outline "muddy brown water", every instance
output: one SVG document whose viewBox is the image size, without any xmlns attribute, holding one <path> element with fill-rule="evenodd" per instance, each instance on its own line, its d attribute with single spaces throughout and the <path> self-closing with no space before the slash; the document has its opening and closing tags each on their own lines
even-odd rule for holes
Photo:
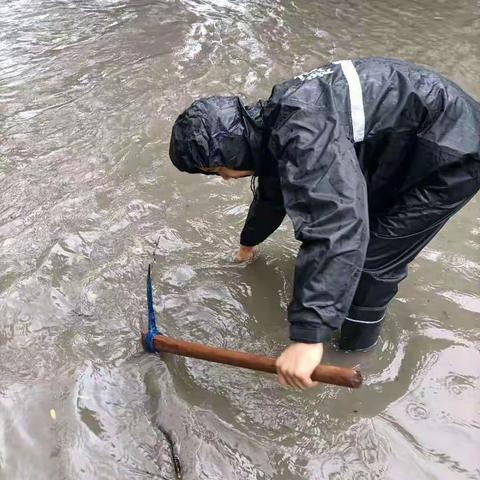
<svg viewBox="0 0 480 480">
<path fill-rule="evenodd" d="M 255 263 L 243 267 L 230 262 L 251 198 L 247 180 L 225 183 L 221 179 L 180 174 L 170 164 L 167 151 L 170 127 L 177 114 L 195 98 L 212 94 L 240 94 L 246 102 L 267 97 L 273 84 L 332 60 L 372 55 L 401 58 L 434 68 L 458 83 L 474 97 L 480 99 L 480 4 L 475 0 L 415 2 L 202 0 L 148 1 L 144 0 L 5 0 L 0 7 L 0 479 L 175 479 L 170 448 L 161 428 L 171 436 L 186 479 L 480 479 L 480 203 L 477 195 L 419 255 L 391 308 L 379 345 L 369 353 L 343 354 L 328 346 L 325 361 L 360 368 L 367 380 L 358 392 L 326 385 L 302 394 L 280 388 L 273 377 L 184 358 L 143 354 L 138 333 L 146 321 L 145 274 L 155 241 L 160 238 L 154 284 L 160 327 L 170 335 L 213 345 L 275 355 L 288 343 L 285 313 L 292 286 L 293 263 L 298 246 L 288 220 L 262 247 Z"/>
</svg>

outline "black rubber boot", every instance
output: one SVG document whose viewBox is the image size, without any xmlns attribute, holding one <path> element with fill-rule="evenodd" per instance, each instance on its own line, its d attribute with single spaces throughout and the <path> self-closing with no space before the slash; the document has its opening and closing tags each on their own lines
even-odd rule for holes
<svg viewBox="0 0 480 480">
<path fill-rule="evenodd" d="M 342 325 L 341 330 L 339 344 L 339 348 L 345 350 L 359 350 L 371 348 L 377 342 L 385 316 L 386 307 L 359 307 L 352 305 L 349 312 Z"/>
</svg>

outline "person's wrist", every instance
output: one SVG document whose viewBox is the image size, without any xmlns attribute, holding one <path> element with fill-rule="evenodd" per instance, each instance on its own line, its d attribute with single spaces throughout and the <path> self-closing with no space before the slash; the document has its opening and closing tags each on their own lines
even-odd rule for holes
<svg viewBox="0 0 480 480">
<path fill-rule="evenodd" d="M 240 248 L 238 249 L 240 254 L 245 255 L 253 255 L 253 252 L 255 252 L 255 247 L 250 247 L 246 245 L 240 245 Z"/>
<path fill-rule="evenodd" d="M 291 343 L 295 345 L 300 345 L 303 350 L 313 351 L 315 352 L 319 351 L 323 351 L 323 344 L 322 342 L 314 343 L 294 342 Z"/>
</svg>

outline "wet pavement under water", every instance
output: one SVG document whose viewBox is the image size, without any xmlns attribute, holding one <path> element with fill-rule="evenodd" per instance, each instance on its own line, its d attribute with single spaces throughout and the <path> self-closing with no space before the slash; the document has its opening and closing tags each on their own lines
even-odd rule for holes
<svg viewBox="0 0 480 480">
<path fill-rule="evenodd" d="M 160 239 L 153 279 L 159 327 L 170 335 L 217 346 L 275 355 L 288 343 L 285 315 L 292 285 L 293 262 L 298 248 L 288 220 L 260 249 L 256 262 L 244 267 L 231 261 L 251 197 L 247 179 L 226 183 L 218 178 L 180 174 L 169 164 L 168 144 L 171 125 L 178 113 L 197 97 L 215 94 L 239 94 L 247 102 L 268 97 L 272 85 L 332 60 L 377 55 L 413 61 L 445 74 L 476 98 L 480 99 L 480 4 L 475 0 L 415 2 L 200 0 L 149 1 L 145 0 L 11 0 L 0 3 L 0 479 L 175 479 L 170 447 L 162 429 L 171 436 L 185 479 L 480 479 L 480 200 L 476 196 L 419 255 L 393 303 L 378 346 L 366 353 L 345 354 L 328 345 L 325 362 L 358 367 L 367 379 L 363 388 L 356 391 L 326 385 L 304 393 L 282 389 L 271 376 L 179 357 L 144 354 L 138 336 L 146 321 L 145 276 L 156 239 Z"/>
</svg>

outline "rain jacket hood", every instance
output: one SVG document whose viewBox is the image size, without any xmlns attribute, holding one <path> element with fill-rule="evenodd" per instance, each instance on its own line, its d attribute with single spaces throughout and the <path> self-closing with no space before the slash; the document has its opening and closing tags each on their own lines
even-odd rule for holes
<svg viewBox="0 0 480 480">
<path fill-rule="evenodd" d="M 222 166 L 237 170 L 257 170 L 262 140 L 261 101 L 251 107 L 245 107 L 237 96 L 214 96 L 197 100 L 178 117 L 173 127 L 170 145 L 170 157 L 174 165 L 181 171 L 192 173 L 205 173 L 198 169 L 202 167 L 218 167 Z"/>
</svg>

